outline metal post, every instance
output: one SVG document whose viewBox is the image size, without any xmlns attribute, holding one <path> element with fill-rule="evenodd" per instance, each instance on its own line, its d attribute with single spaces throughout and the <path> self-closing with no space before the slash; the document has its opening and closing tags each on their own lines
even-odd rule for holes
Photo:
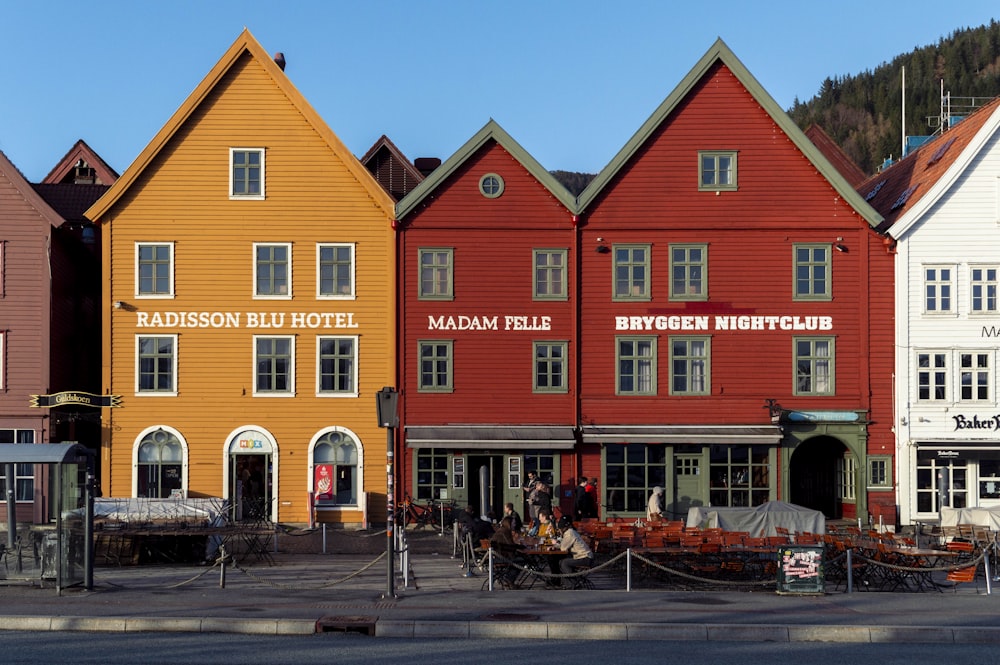
<svg viewBox="0 0 1000 665">
<path fill-rule="evenodd" d="M 394 491 L 393 470 L 394 428 L 390 426 L 386 428 L 387 434 L 387 552 L 387 585 L 386 598 L 395 598 L 394 579 L 394 503 L 393 499 Z"/>
<path fill-rule="evenodd" d="M 852 548 L 846 548 L 846 562 L 847 584 L 847 593 L 853 593 L 853 576 L 852 553 Z"/>
<path fill-rule="evenodd" d="M 631 591 L 632 574 L 632 569 L 631 548 L 626 549 L 626 591 L 629 592 Z"/>
<path fill-rule="evenodd" d="M 399 394 L 393 387 L 383 387 L 376 395 L 378 426 L 387 429 L 386 452 L 387 491 L 386 496 L 387 520 L 386 525 L 387 585 L 385 597 L 394 599 L 395 595 L 394 511 L 394 431 L 399 423 L 399 419 L 397 407 Z"/>
<path fill-rule="evenodd" d="M 494 575 L 493 552 L 494 552 L 492 545 L 488 552 L 488 590 L 492 592 L 494 589 L 493 583 Z"/>
</svg>

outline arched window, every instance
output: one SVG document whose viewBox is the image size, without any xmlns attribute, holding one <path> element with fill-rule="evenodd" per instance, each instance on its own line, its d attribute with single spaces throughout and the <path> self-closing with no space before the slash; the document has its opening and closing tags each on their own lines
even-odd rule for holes
<svg viewBox="0 0 1000 665">
<path fill-rule="evenodd" d="M 358 501 L 358 452 L 356 443 L 348 434 L 332 431 L 323 435 L 316 441 L 313 451 L 314 474 L 313 479 L 313 488 L 316 504 L 320 506 L 347 505 L 356 505 Z"/>
<path fill-rule="evenodd" d="M 182 490 L 182 469 L 183 457 L 182 444 L 175 435 L 162 429 L 158 429 L 147 434 L 139 444 L 137 460 L 137 497 L 152 498 L 168 498 L 173 490 Z"/>
</svg>

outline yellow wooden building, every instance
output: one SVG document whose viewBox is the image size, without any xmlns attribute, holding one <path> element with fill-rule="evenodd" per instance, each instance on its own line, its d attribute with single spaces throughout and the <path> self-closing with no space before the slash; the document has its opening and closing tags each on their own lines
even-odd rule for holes
<svg viewBox="0 0 1000 665">
<path fill-rule="evenodd" d="M 103 390 L 121 397 L 120 407 L 104 409 L 101 455 L 102 492 L 105 497 L 218 497 L 226 500 L 233 517 L 302 524 L 312 520 L 349 525 L 385 521 L 386 435 L 377 422 L 375 392 L 395 384 L 394 202 L 285 76 L 283 58 L 271 57 L 246 29 L 105 196 L 89 209 L 86 216 L 101 225 L 103 246 Z"/>
</svg>

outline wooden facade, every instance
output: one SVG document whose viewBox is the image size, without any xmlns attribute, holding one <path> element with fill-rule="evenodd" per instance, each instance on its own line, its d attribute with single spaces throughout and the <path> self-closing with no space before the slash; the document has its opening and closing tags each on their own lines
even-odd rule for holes
<svg viewBox="0 0 1000 665">
<path fill-rule="evenodd" d="M 418 498 L 438 498 L 443 488 L 448 497 L 499 515 L 505 502 L 521 502 L 524 475 L 540 454 L 555 485 L 575 484 L 572 464 L 562 467 L 560 453 L 572 452 L 576 414 L 576 284 L 572 281 L 576 234 L 571 195 L 492 120 L 398 205 L 401 324 L 399 349 L 405 458 L 402 488 Z M 536 385 L 537 354 L 546 354 L 540 361 L 559 375 L 548 385 Z M 540 270 L 546 273 L 546 287 L 535 284 Z M 434 376 L 438 367 L 447 375 Z"/>
<path fill-rule="evenodd" d="M 889 523 L 895 522 L 891 484 L 883 490 L 890 498 L 887 506 L 868 494 L 869 453 L 884 455 L 885 467 L 892 469 L 890 374 L 892 297 L 879 287 L 890 279 L 892 258 L 873 228 L 880 218 L 819 153 L 720 40 L 581 195 L 580 414 L 583 442 L 602 445 L 605 500 L 610 512 L 634 516 L 643 510 L 650 485 L 663 485 L 670 517 L 683 518 L 691 505 L 754 505 L 777 498 L 821 509 L 829 517 L 869 518 L 868 511 L 883 510 Z M 796 355 L 800 344 L 821 344 L 821 377 L 802 376 L 803 364 L 817 361 Z M 799 278 L 815 276 L 819 270 L 818 292 L 803 292 Z M 725 177 L 702 172 L 726 159 Z M 797 263 L 799 250 L 818 263 Z M 644 375 L 632 375 L 632 364 L 643 366 Z M 801 383 L 819 378 L 821 387 Z"/>
<path fill-rule="evenodd" d="M 32 405 L 32 397 L 65 392 L 98 392 L 101 332 L 97 315 L 100 284 L 96 277 L 99 271 L 99 254 L 93 237 L 82 232 L 88 226 L 81 211 L 101 195 L 116 175 L 111 169 L 102 170 L 103 180 L 80 182 L 49 177 L 42 183 L 30 184 L 4 154 L 0 153 L 0 320 L 0 442 L 32 444 L 77 441 L 97 450 L 98 411 L 74 404 L 52 407 Z M 15 471 L 16 518 L 20 521 L 44 522 L 49 519 L 47 470 L 42 466 L 18 464 Z M 100 160 L 81 140 L 71 151 L 75 157 L 96 162 Z M 6 491 L 0 497 L 6 503 Z"/>
<path fill-rule="evenodd" d="M 395 381 L 393 200 L 338 139 L 246 29 L 112 189 L 87 214 L 102 226 L 104 257 L 104 393 L 121 396 L 121 407 L 105 410 L 101 456 L 105 496 L 181 496 L 226 498 L 234 517 L 300 523 L 319 521 L 361 525 L 371 511 L 385 521 L 385 432 L 377 427 L 374 393 Z"/>
</svg>

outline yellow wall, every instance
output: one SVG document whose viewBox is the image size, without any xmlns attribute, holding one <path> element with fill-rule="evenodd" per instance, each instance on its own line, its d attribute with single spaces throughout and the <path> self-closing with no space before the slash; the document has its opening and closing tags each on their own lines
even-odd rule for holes
<svg viewBox="0 0 1000 665">
<path fill-rule="evenodd" d="M 105 392 L 123 396 L 122 407 L 104 410 L 103 496 L 127 497 L 133 495 L 133 447 L 143 429 L 159 426 L 177 429 L 189 446 L 188 496 L 223 496 L 227 436 L 237 428 L 255 426 L 271 433 L 278 445 L 277 520 L 288 523 L 307 522 L 308 444 L 318 431 L 331 426 L 347 428 L 360 438 L 364 457 L 363 489 L 369 493 L 370 519 L 385 522 L 385 430 L 377 428 L 374 392 L 395 382 L 392 209 L 373 180 L 359 179 L 356 158 L 329 142 L 326 127 L 317 128 L 280 87 L 261 62 L 245 52 L 103 218 L 105 251 Z M 316 337 L 330 334 L 358 335 L 359 391 L 358 398 L 316 398 Z M 136 396 L 136 334 L 178 334 L 178 396 Z M 295 335 L 295 397 L 254 397 L 253 335 Z M 316 244 L 320 242 L 355 242 L 356 300 L 316 299 Z M 292 298 L 286 301 L 253 299 L 253 242 L 292 243 Z M 135 281 L 135 242 L 174 242 L 174 299 L 137 299 Z M 229 197 L 229 147 L 265 148 L 266 201 L 231 201 Z M 137 327 L 141 316 L 169 312 L 219 312 L 240 314 L 240 327 Z M 292 313 L 351 313 L 355 328 L 292 328 Z M 283 328 L 249 328 L 248 313 L 285 317 Z M 346 513 L 330 520 L 360 523 L 360 513 Z M 349 170 L 347 160 L 355 160 L 355 171 Z"/>
</svg>

